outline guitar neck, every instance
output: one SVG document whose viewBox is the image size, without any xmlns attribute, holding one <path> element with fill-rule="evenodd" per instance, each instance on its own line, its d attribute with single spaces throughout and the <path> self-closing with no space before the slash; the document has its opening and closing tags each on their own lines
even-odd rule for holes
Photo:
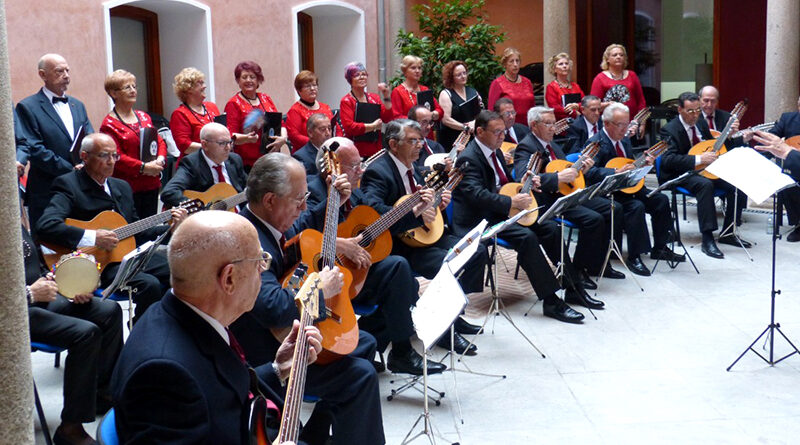
<svg viewBox="0 0 800 445">
<path fill-rule="evenodd" d="M 322 259 L 322 267 L 327 266 L 331 268 L 335 267 L 337 229 L 338 225 L 339 207 L 341 202 L 341 198 L 339 192 L 333 185 L 335 179 L 332 175 L 331 184 L 329 187 L 325 221 L 323 232 L 323 237 L 321 253 Z"/>
<path fill-rule="evenodd" d="M 247 200 L 245 190 L 239 193 L 223 200 L 217 202 L 211 205 L 210 210 L 228 210 L 239 205 L 243 203 Z"/>
<path fill-rule="evenodd" d="M 421 201 L 421 195 L 419 190 L 410 197 L 379 217 L 376 221 L 371 224 L 362 232 L 363 236 L 360 244 L 362 248 L 368 245 L 382 233 L 387 230 L 409 212 Z"/>
<path fill-rule="evenodd" d="M 302 309 L 300 319 L 300 328 L 299 333 L 303 336 L 301 340 L 296 342 L 293 354 L 293 365 L 291 369 L 286 388 L 286 395 L 281 417 L 280 429 L 278 435 L 277 443 L 283 443 L 289 441 L 297 443 L 300 429 L 300 423 L 299 418 L 302 404 L 307 372 L 307 366 L 309 350 L 309 346 L 304 336 L 305 327 L 309 326 L 314 322 L 307 310 Z"/>
<path fill-rule="evenodd" d="M 744 137 L 743 136 L 749 133 L 753 133 L 757 131 L 769 131 L 776 125 L 776 121 L 760 124 L 746 129 L 740 130 L 730 137 L 734 138 Z"/>
<path fill-rule="evenodd" d="M 119 240 L 122 240 L 130 237 L 150 228 L 151 228 L 165 223 L 172 219 L 171 210 L 165 211 L 126 225 L 113 230 Z"/>
</svg>

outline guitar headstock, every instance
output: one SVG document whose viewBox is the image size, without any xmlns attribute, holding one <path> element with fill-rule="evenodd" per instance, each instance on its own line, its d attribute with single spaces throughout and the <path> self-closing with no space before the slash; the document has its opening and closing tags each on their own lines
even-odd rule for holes
<svg viewBox="0 0 800 445">
<path fill-rule="evenodd" d="M 438 170 L 434 169 L 425 177 L 425 181 L 426 187 L 430 188 L 435 190 L 440 188 L 447 184 L 449 176 L 448 172 L 447 172 L 442 168 Z"/>
<path fill-rule="evenodd" d="M 599 142 L 595 141 L 596 142 L 592 142 L 583 149 L 581 153 L 581 158 L 586 159 L 593 158 L 598 153 L 600 146 Z"/>
<path fill-rule="evenodd" d="M 735 117 L 740 120 L 747 110 L 749 104 L 749 100 L 750 99 L 746 98 L 738 102 L 730 114 L 737 116 Z"/>
<path fill-rule="evenodd" d="M 661 140 L 655 144 L 646 151 L 646 155 L 656 158 L 660 156 L 665 151 L 666 151 L 669 146 L 666 140 Z"/>
<path fill-rule="evenodd" d="M 191 214 L 201 210 L 205 210 L 205 205 L 202 200 L 198 199 L 194 199 L 190 200 L 184 201 L 177 206 L 177 207 L 186 209 L 189 214 Z"/>
<path fill-rule="evenodd" d="M 566 130 L 573 121 L 573 119 L 569 117 L 560 120 L 554 123 L 554 130 L 555 134 L 559 134 Z"/>
<path fill-rule="evenodd" d="M 541 156 L 541 152 L 537 150 L 537 151 L 533 153 L 530 157 L 528 162 L 526 166 L 526 171 L 531 171 L 534 173 L 536 173 L 532 171 L 539 161 Z"/>
<path fill-rule="evenodd" d="M 313 320 L 317 320 L 324 311 L 324 297 L 320 292 L 320 288 L 321 280 L 318 273 L 314 272 L 307 276 L 295 296 L 295 300 L 303 311 L 307 312 Z"/>
<path fill-rule="evenodd" d="M 641 110 L 634 116 L 633 120 L 635 120 L 640 126 L 644 124 L 649 117 L 650 117 L 652 112 L 651 107 L 646 107 Z"/>
<path fill-rule="evenodd" d="M 467 161 L 454 168 L 449 172 L 449 178 L 445 188 L 452 191 L 461 181 L 463 179 L 465 170 L 469 167 L 469 162 Z"/>
<path fill-rule="evenodd" d="M 319 164 L 320 173 L 326 176 L 330 175 L 337 176 L 340 174 L 340 167 L 336 153 L 336 151 L 340 145 L 338 141 L 334 141 L 328 145 L 323 144 L 322 151 L 322 157 L 320 160 Z"/>
</svg>

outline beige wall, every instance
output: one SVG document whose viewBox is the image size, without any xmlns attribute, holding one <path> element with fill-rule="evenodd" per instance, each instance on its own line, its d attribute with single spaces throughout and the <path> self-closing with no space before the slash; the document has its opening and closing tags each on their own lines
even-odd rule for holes
<svg viewBox="0 0 800 445">
<path fill-rule="evenodd" d="M 12 95 L 15 102 L 37 91 L 42 85 L 36 73 L 36 64 L 41 54 L 55 52 L 62 54 L 70 64 L 72 78 L 69 93 L 83 101 L 87 107 L 91 121 L 97 128 L 108 109 L 108 102 L 102 84 L 107 71 L 103 0 L 16 0 L 5 3 L 9 41 Z M 292 33 L 292 7 L 309 3 L 303 0 L 209 0 L 200 2 L 210 7 L 211 15 L 215 78 L 216 103 L 222 108 L 227 100 L 237 89 L 232 70 L 238 62 L 245 59 L 253 59 L 263 67 L 266 79 L 260 90 L 271 96 L 281 111 L 286 112 L 295 99 L 292 83 L 295 75 Z M 378 73 L 377 23 L 375 0 L 343 0 L 364 11 L 367 68 L 372 73 Z M 340 89 L 343 96 L 348 89 L 343 77 L 340 84 L 322 87 Z M 378 76 L 370 76 L 374 87 Z M 171 78 L 175 73 L 161 73 Z M 170 90 L 165 90 L 163 95 L 172 94 Z M 165 110 L 165 114 L 170 114 L 172 110 Z"/>
</svg>

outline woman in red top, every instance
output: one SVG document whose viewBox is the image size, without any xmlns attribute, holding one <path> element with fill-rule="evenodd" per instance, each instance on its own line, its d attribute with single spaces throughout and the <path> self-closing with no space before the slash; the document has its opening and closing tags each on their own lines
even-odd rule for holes
<svg viewBox="0 0 800 445">
<path fill-rule="evenodd" d="M 495 101 L 502 97 L 508 97 L 513 101 L 516 114 L 516 122 L 527 126 L 527 113 L 529 109 L 535 105 L 535 96 L 533 90 L 533 85 L 529 79 L 519 74 L 521 60 L 519 51 L 514 48 L 506 48 L 501 59 L 501 63 L 505 69 L 505 72 L 491 83 L 488 95 L 488 109 L 493 109 Z"/>
<path fill-rule="evenodd" d="M 632 71 L 625 69 L 627 65 L 627 55 L 626 50 L 621 44 L 610 44 L 604 52 L 601 67 L 602 71 L 592 81 L 591 94 L 601 98 L 601 105 L 603 109 L 611 102 L 620 102 L 629 107 L 631 119 L 638 112 L 646 107 L 642 87 L 637 75 Z"/>
<path fill-rule="evenodd" d="M 562 97 L 566 94 L 579 94 L 581 100 L 585 95 L 578 84 L 570 81 L 569 77 L 574 63 L 568 54 L 562 52 L 550 58 L 548 65 L 548 71 L 556 78 L 546 86 L 545 100 L 548 106 L 554 109 L 555 116 L 558 121 L 567 117 L 576 117 L 579 115 L 580 101 L 563 106 Z"/>
<path fill-rule="evenodd" d="M 178 162 L 186 155 L 201 148 L 199 133 L 202 127 L 206 124 L 214 121 L 215 117 L 221 115 L 215 103 L 204 101 L 206 87 L 204 74 L 195 68 L 189 67 L 182 70 L 175 76 L 173 86 L 176 95 L 182 103 L 171 115 L 170 128 L 176 144 L 181 153 Z"/>
<path fill-rule="evenodd" d="M 344 136 L 354 141 L 361 157 L 366 158 L 380 150 L 382 146 L 382 140 L 380 131 L 383 123 L 392 120 L 392 106 L 389 96 L 389 89 L 385 83 L 380 83 L 376 86 L 380 94 L 366 92 L 368 74 L 364 65 L 359 62 L 351 62 L 345 68 L 345 79 L 351 86 L 351 91 L 340 100 L 340 116 L 342 127 L 344 131 Z M 355 117 L 357 103 L 368 103 L 380 105 L 380 117 L 369 123 L 356 122 Z M 370 137 L 375 140 L 369 142 Z"/>
<path fill-rule="evenodd" d="M 402 83 L 394 88 L 391 94 L 391 99 L 393 119 L 407 119 L 409 110 L 415 105 L 417 105 L 417 92 L 426 91 L 430 88 L 419 83 L 423 72 L 423 62 L 421 58 L 411 55 L 407 55 L 402 60 L 400 66 L 404 79 Z M 424 104 L 432 113 L 431 121 L 440 121 L 443 115 L 443 111 L 435 97 L 434 97 L 432 106 Z M 433 140 L 433 130 L 426 137 Z"/>
<path fill-rule="evenodd" d="M 166 145 L 160 136 L 156 136 L 155 146 L 148 149 L 158 157 L 152 161 L 145 163 L 140 159 L 140 128 L 155 128 L 148 114 L 133 108 L 137 97 L 136 80 L 134 75 L 124 70 L 116 70 L 107 76 L 104 83 L 105 90 L 114 102 L 114 106 L 102 123 L 99 131 L 112 137 L 116 143 L 119 159 L 115 165 L 113 176 L 125 180 L 130 184 L 133 191 L 134 204 L 137 214 L 141 218 L 153 215 L 157 212 L 160 186 L 160 175 L 164 167 L 167 154 Z"/>
<path fill-rule="evenodd" d="M 240 63 L 235 67 L 234 74 L 240 89 L 227 103 L 225 107 L 226 120 L 227 126 L 234 140 L 234 151 L 242 157 L 245 168 L 247 172 L 261 155 L 261 133 L 253 131 L 245 133 L 243 127 L 245 119 L 252 111 L 257 109 L 266 112 L 278 112 L 271 98 L 266 94 L 257 91 L 264 78 L 261 67 L 254 61 L 245 61 Z M 267 152 L 275 151 L 286 147 L 287 137 L 286 129 L 282 126 L 280 137 L 275 137 L 273 141 L 266 145 Z M 288 149 L 284 150 L 288 155 Z"/>
<path fill-rule="evenodd" d="M 309 140 L 306 126 L 308 118 L 313 114 L 320 113 L 325 115 L 333 121 L 333 113 L 328 105 L 316 100 L 318 93 L 318 77 L 312 72 L 307 70 L 303 70 L 295 77 L 294 86 L 297 92 L 300 97 L 298 101 L 294 103 L 288 112 L 285 124 L 292 147 L 292 152 L 296 151 L 305 145 Z"/>
</svg>

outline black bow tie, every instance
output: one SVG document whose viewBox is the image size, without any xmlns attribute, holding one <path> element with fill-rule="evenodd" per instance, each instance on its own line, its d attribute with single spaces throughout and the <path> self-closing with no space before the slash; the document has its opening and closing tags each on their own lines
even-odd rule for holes
<svg viewBox="0 0 800 445">
<path fill-rule="evenodd" d="M 66 97 L 58 97 L 54 96 L 52 99 L 52 103 L 55 104 L 59 102 L 68 103 L 68 98 Z"/>
</svg>

